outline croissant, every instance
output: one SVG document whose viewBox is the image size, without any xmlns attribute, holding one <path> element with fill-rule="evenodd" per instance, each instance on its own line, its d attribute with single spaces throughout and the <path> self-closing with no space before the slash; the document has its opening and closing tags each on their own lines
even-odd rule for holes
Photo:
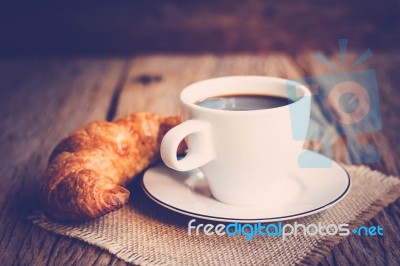
<svg viewBox="0 0 400 266">
<path fill-rule="evenodd" d="M 118 209 L 125 205 L 131 193 L 124 186 L 153 162 L 159 158 L 159 150 L 161 141 L 166 132 L 180 122 L 179 117 L 164 117 L 160 115 L 149 113 L 136 113 L 113 122 L 97 121 L 90 123 L 84 127 L 75 131 L 56 146 L 50 156 L 48 166 L 44 174 L 40 190 L 40 202 L 47 216 L 59 221 L 69 221 L 78 222 L 96 218 Z M 186 148 L 182 145 L 178 148 L 178 152 L 182 152 Z"/>
</svg>

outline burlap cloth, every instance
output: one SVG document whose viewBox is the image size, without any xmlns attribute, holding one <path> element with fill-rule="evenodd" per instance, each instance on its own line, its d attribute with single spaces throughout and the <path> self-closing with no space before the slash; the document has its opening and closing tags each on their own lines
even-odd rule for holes
<svg viewBox="0 0 400 266">
<path fill-rule="evenodd" d="M 130 203 L 120 210 L 94 221 L 78 225 L 69 225 L 50 222 L 44 215 L 37 213 L 29 217 L 35 224 L 52 232 L 81 240 L 104 249 L 127 262 L 143 265 L 249 265 L 284 265 L 304 263 L 311 264 L 317 264 L 344 236 L 306 236 L 302 234 L 295 236 L 291 236 L 284 240 L 280 237 L 266 237 L 258 236 L 247 242 L 244 236 L 207 236 L 203 234 L 188 236 L 187 225 L 192 218 L 166 209 L 153 202 L 145 195 L 138 180 L 132 187 L 132 194 Z M 400 179 L 393 177 L 389 177 L 363 166 L 346 166 L 352 180 L 352 189 L 345 199 L 331 208 L 320 213 L 303 218 L 289 221 L 291 224 L 295 221 L 308 224 L 321 222 L 327 224 L 350 223 L 350 229 L 362 225 L 371 218 L 385 206 L 397 199 L 400 195 Z M 197 219 L 196 224 L 207 222 Z"/>
</svg>

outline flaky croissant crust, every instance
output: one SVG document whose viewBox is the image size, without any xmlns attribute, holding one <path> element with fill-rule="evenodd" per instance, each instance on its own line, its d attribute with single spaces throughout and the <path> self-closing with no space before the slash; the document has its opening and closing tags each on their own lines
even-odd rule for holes
<svg viewBox="0 0 400 266">
<path fill-rule="evenodd" d="M 40 189 L 40 200 L 45 213 L 53 219 L 61 221 L 83 221 L 99 217 L 122 207 L 128 200 L 130 193 L 124 186 L 159 157 L 159 149 L 162 138 L 166 132 L 180 122 L 179 117 L 169 117 L 165 118 L 160 115 L 149 113 L 136 113 L 113 122 L 97 121 L 90 123 L 84 127 L 75 131 L 68 137 L 61 141 L 52 152 Z"/>
</svg>

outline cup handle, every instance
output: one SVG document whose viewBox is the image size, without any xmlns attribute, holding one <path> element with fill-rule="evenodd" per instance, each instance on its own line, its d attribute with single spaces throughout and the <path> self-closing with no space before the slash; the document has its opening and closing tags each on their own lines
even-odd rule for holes
<svg viewBox="0 0 400 266">
<path fill-rule="evenodd" d="M 190 171 L 207 163 L 215 158 L 215 152 L 212 144 L 211 127 L 209 123 L 201 120 L 188 120 L 169 130 L 162 140 L 160 150 L 162 159 L 167 166 L 178 171 Z M 178 160 L 176 155 L 179 144 L 185 137 L 187 141 L 188 151 L 184 159 Z"/>
</svg>

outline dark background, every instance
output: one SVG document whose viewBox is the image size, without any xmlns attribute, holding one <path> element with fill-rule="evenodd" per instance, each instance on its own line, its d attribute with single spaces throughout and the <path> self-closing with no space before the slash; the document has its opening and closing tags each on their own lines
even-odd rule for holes
<svg viewBox="0 0 400 266">
<path fill-rule="evenodd" d="M 130 0 L 128 1 L 107 1 L 79 2 L 67 1 L 3 1 L 0 5 L 0 57 L 60 56 L 82 55 L 93 56 L 127 56 L 138 53 L 161 52 L 181 53 L 186 52 L 254 52 L 279 51 L 291 54 L 309 50 L 321 50 L 328 53 L 337 49 L 337 39 L 344 38 L 349 39 L 349 48 L 355 50 L 364 50 L 371 47 L 372 52 L 397 50 L 400 43 L 400 0 L 366 1 L 359 0 L 349 1 L 342 0 L 302 1 L 279 1 L 244 0 L 197 1 L 171 0 L 140 1 Z"/>
</svg>

